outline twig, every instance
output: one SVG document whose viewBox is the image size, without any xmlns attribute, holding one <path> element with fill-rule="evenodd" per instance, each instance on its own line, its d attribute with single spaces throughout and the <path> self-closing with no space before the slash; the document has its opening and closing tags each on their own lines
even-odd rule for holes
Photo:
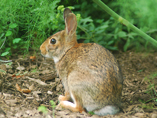
<svg viewBox="0 0 157 118">
<path fill-rule="evenodd" d="M 4 39 L 2 46 L 1 44 L 0 50 L 2 48 L 6 40 L 6 36 L 5 39 L 5 41 Z"/>
<path fill-rule="evenodd" d="M 9 63 L 7 62 L 12 62 L 12 60 L 6 60 L 8 61 L 2 60 L 0 58 L 0 62 Z"/>
<path fill-rule="evenodd" d="M 0 62 L 6 62 L 4 63 L 12 62 L 12 60 L 6 60 L 8 61 L 2 60 L 0 60 Z M 2 46 L 1 44 L 0 51 L 5 43 L 6 39 L 6 38 L 5 36 L 5 41 L 4 39 Z M 1 38 L 5 35 L 3 33 L 0 38 Z"/>
<path fill-rule="evenodd" d="M 27 76 L 26 77 L 27 79 L 37 82 L 39 84 L 43 85 L 47 85 L 47 84 L 38 79 L 31 78 Z"/>
</svg>

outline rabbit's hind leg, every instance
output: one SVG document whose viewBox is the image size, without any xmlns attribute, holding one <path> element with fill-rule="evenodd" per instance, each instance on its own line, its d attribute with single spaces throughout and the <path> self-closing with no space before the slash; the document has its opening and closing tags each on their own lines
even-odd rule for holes
<svg viewBox="0 0 157 118">
<path fill-rule="evenodd" d="M 61 95 L 60 95 L 58 99 L 60 102 L 63 101 L 67 101 L 71 99 L 69 92 L 65 92 L 65 96 Z"/>
<path fill-rule="evenodd" d="M 68 109 L 74 112 L 79 112 L 77 111 L 81 112 L 84 111 L 83 107 L 82 106 L 78 100 L 74 97 L 72 93 L 71 92 L 71 97 L 74 103 L 73 103 L 69 101 L 61 101 L 59 105 L 63 107 L 64 108 Z"/>
</svg>

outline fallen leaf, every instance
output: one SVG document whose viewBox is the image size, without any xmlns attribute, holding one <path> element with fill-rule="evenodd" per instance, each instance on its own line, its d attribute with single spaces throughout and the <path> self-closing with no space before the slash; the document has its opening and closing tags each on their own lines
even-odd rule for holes
<svg viewBox="0 0 157 118">
<path fill-rule="evenodd" d="M 23 76 L 17 75 L 16 78 L 19 78 Z"/>
<path fill-rule="evenodd" d="M 30 93 L 31 91 L 32 90 L 26 89 L 21 89 L 19 85 L 16 83 L 16 89 L 21 92 L 24 93 Z"/>
<path fill-rule="evenodd" d="M 30 80 L 37 82 L 39 84 L 43 85 L 47 85 L 47 84 L 38 79 L 31 78 L 27 76 L 25 77 L 28 78 Z"/>
<path fill-rule="evenodd" d="M 29 90 L 31 90 L 31 92 L 34 88 L 34 84 L 33 83 L 30 87 L 29 85 Z"/>
<path fill-rule="evenodd" d="M 26 93 L 30 93 L 32 91 L 28 89 L 22 89 L 21 92 Z"/>
<path fill-rule="evenodd" d="M 21 90 L 20 86 L 16 83 L 16 89 L 21 92 Z"/>
<path fill-rule="evenodd" d="M 36 57 L 37 56 L 30 56 L 30 59 L 31 61 L 35 61 Z"/>
<path fill-rule="evenodd" d="M 16 77 L 16 75 L 12 75 L 12 77 Z"/>
<path fill-rule="evenodd" d="M 5 100 L 6 103 L 11 106 L 16 106 L 17 100 L 13 99 L 15 100 L 12 99 L 10 100 Z"/>
<path fill-rule="evenodd" d="M 25 67 L 23 66 L 19 66 L 15 69 L 22 71 L 23 70 L 25 70 Z"/>
</svg>

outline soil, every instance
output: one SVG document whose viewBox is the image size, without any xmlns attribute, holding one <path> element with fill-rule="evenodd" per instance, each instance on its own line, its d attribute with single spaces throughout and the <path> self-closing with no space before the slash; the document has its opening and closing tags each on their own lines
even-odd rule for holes
<svg viewBox="0 0 157 118">
<path fill-rule="evenodd" d="M 57 106 L 58 102 L 58 96 L 64 93 L 64 89 L 59 78 L 56 77 L 56 74 L 53 61 L 49 59 L 45 59 L 39 54 L 37 54 L 36 57 L 24 56 L 23 55 L 11 57 L 12 63 L 0 63 L 0 118 L 50 118 L 54 117 L 59 118 L 100 118 L 100 116 L 94 115 L 89 114 L 84 112 L 82 113 L 74 112 L 64 109 L 53 109 L 49 101 L 53 100 Z M 157 93 L 156 95 L 157 89 L 157 53 L 150 53 L 142 52 L 138 53 L 130 51 L 126 52 L 119 52 L 114 54 L 118 61 L 121 67 L 123 74 L 124 79 L 124 83 L 122 95 L 122 104 L 123 112 L 119 113 L 115 115 L 111 115 L 103 116 L 103 118 L 149 118 L 147 117 L 153 118 L 157 118 Z M 47 113 L 43 113 L 38 111 L 38 106 L 44 105 L 47 109 Z"/>
</svg>

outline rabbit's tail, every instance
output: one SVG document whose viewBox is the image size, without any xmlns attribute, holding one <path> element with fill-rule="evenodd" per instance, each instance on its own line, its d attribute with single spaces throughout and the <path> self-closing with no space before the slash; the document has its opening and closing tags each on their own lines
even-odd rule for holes
<svg viewBox="0 0 157 118">
<path fill-rule="evenodd" d="M 106 106 L 104 107 L 99 110 L 94 111 L 95 114 L 100 116 L 109 115 L 113 115 L 121 111 L 120 110 L 118 107 L 114 106 Z"/>
</svg>

